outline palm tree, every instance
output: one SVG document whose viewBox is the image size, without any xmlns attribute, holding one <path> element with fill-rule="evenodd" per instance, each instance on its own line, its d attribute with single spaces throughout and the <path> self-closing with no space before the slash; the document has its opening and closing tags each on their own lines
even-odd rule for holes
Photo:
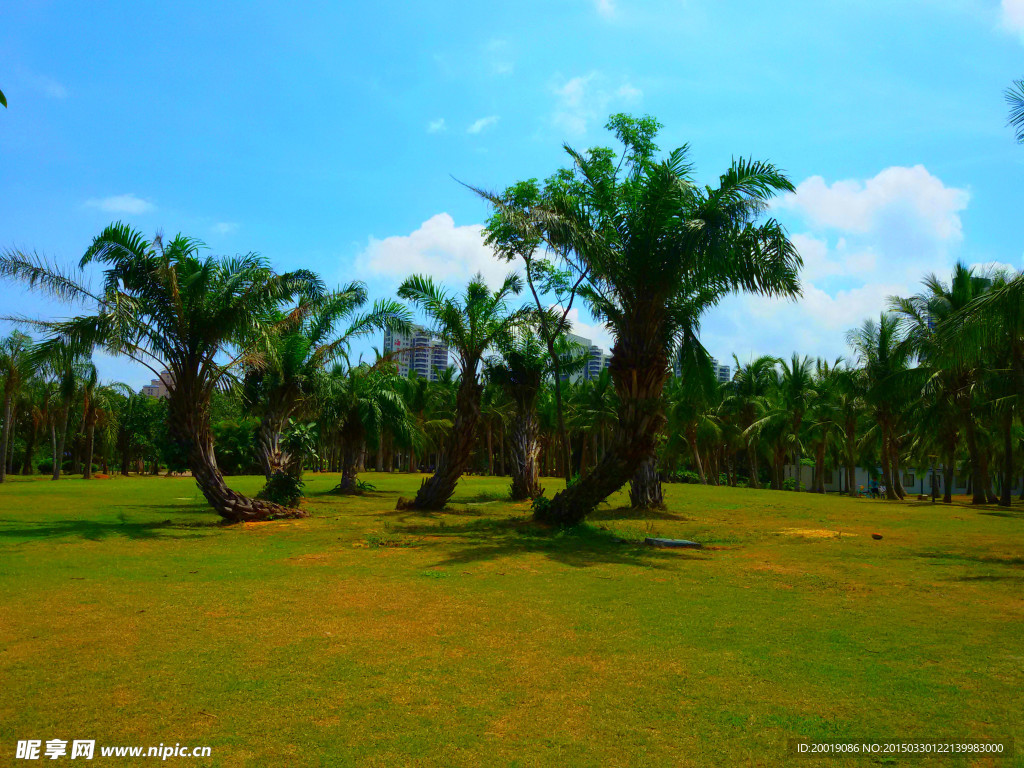
<svg viewBox="0 0 1024 768">
<path fill-rule="evenodd" d="M 936 339 L 952 357 L 968 367 L 997 365 L 1001 357 L 1005 361 L 1001 367 L 1010 380 L 1015 405 L 1024 402 L 1024 272 L 996 274 L 989 290 L 977 296 L 967 304 L 951 314 L 937 330 Z M 1008 487 L 1013 473 L 1012 426 L 1013 414 L 1003 422 L 1003 493 L 999 503 L 1010 502 Z M 979 500 L 976 471 L 973 483 L 975 500 Z"/>
<path fill-rule="evenodd" d="M 405 280 L 399 288 L 399 296 L 416 304 L 430 319 L 435 335 L 442 339 L 455 354 L 460 374 L 453 427 L 434 474 L 423 482 L 413 501 L 400 498 L 398 506 L 419 509 L 441 509 L 446 505 L 471 458 L 480 414 L 481 385 L 479 379 L 481 361 L 486 350 L 523 321 L 527 314 L 524 310 L 510 311 L 507 304 L 509 298 L 522 292 L 522 279 L 513 274 L 508 275 L 496 291 L 490 291 L 480 274 L 470 280 L 463 296 L 459 298 L 450 295 L 429 277 L 416 275 Z"/>
<path fill-rule="evenodd" d="M 574 277 L 584 276 L 582 293 L 597 316 L 608 323 L 615 337 L 610 368 L 620 405 L 617 425 L 605 456 L 584 477 L 548 502 L 535 502 L 535 517 L 555 525 L 575 525 L 632 477 L 641 463 L 652 455 L 665 421 L 660 399 L 669 371 L 669 353 L 694 316 L 693 295 L 700 293 L 709 305 L 731 291 L 747 291 L 791 297 L 799 293 L 797 274 L 801 261 L 783 229 L 775 220 L 758 221 L 775 193 L 794 189 L 784 174 L 770 164 L 744 160 L 735 161 L 714 188 L 694 185 L 687 147 L 681 147 L 660 161 L 654 160 L 657 121 L 617 115 L 608 124 L 626 148 L 618 164 L 611 149 L 594 149 L 585 154 L 566 148 L 575 166 L 555 176 L 548 200 L 530 210 L 530 226 L 540 232 Z M 504 212 L 500 198 L 491 201 Z"/>
<path fill-rule="evenodd" d="M 408 331 L 410 317 L 407 309 L 397 302 L 386 300 L 376 302 L 369 312 L 358 312 L 367 300 L 365 284 L 355 282 L 325 296 L 303 297 L 291 311 L 277 315 L 278 333 L 268 338 L 264 358 L 247 370 L 244 385 L 246 403 L 261 420 L 257 435 L 257 454 L 268 482 L 275 473 L 286 472 L 298 478 L 302 469 L 300 457 L 293 456 L 284 449 L 283 437 L 287 426 L 312 396 L 316 378 L 338 359 L 348 354 L 353 341 L 375 330 Z M 338 334 L 338 325 L 345 326 Z"/>
<path fill-rule="evenodd" d="M 983 393 L 984 372 L 991 359 L 982 360 L 973 354 L 965 354 L 965 345 L 970 344 L 975 334 L 969 332 L 956 339 L 950 339 L 951 319 L 988 291 L 993 284 L 990 276 L 976 274 L 973 268 L 957 262 L 949 284 L 945 283 L 932 273 L 923 278 L 925 290 L 909 298 L 891 297 L 890 304 L 900 323 L 908 348 L 919 360 L 930 375 L 927 388 L 936 402 L 949 404 L 956 411 L 944 415 L 959 420 L 966 441 L 972 473 L 973 503 L 986 503 L 984 459 L 980 454 L 976 409 Z"/>
<path fill-rule="evenodd" d="M 894 501 L 899 498 L 899 428 L 900 416 L 907 402 L 905 374 L 909 367 L 911 352 L 899 334 L 899 322 L 894 315 L 882 313 L 877 323 L 869 318 L 862 326 L 849 332 L 847 339 L 863 366 L 866 386 L 864 397 L 866 405 L 876 424 L 881 445 L 881 464 L 887 498 Z"/>
<path fill-rule="evenodd" d="M 230 258 L 201 257 L 201 242 L 181 235 L 166 243 L 159 235 L 151 242 L 125 224 L 111 225 L 96 237 L 78 265 L 81 270 L 94 261 L 105 266 L 102 290 L 93 294 L 77 274 L 64 271 L 35 255 L 7 250 L 0 258 L 0 276 L 8 276 L 62 299 L 86 304 L 92 311 L 68 320 L 31 322 L 33 326 L 51 334 L 44 347 L 65 343 L 75 350 L 98 346 L 141 363 L 156 375 L 169 370 L 169 423 L 174 439 L 183 446 L 196 484 L 217 513 L 231 522 L 307 514 L 269 502 L 249 498 L 228 488 L 216 463 L 210 420 L 210 404 L 213 391 L 234 376 L 241 367 L 260 358 L 254 349 L 265 349 L 274 330 L 273 317 L 279 306 L 299 294 L 315 295 L 324 291 L 319 279 L 305 270 L 277 276 L 265 261 L 254 254 Z"/>
<path fill-rule="evenodd" d="M 6 480 L 8 448 L 12 438 L 13 412 L 13 405 L 25 382 L 32 373 L 33 365 L 31 354 L 31 337 L 16 331 L 0 342 L 0 383 L 3 393 L 3 428 L 0 434 L 0 483 Z"/>
<path fill-rule="evenodd" d="M 800 492 L 802 457 L 801 427 L 806 413 L 815 394 L 813 374 L 814 361 L 809 357 L 802 357 L 794 353 L 789 363 L 781 361 L 781 376 L 778 382 L 779 405 L 790 417 L 790 433 L 788 438 L 793 454 L 796 473 L 795 491 Z"/>
<path fill-rule="evenodd" d="M 521 327 L 516 333 L 499 338 L 497 344 L 501 357 L 488 360 L 486 370 L 488 379 L 498 385 L 514 405 L 510 441 L 512 459 L 510 497 L 515 501 L 535 498 L 543 493 L 539 481 L 540 473 L 539 458 L 541 449 L 539 413 L 537 403 L 543 383 L 550 378 L 556 381 L 559 373 L 567 376 L 579 372 L 586 363 L 586 351 L 569 342 L 564 335 L 558 338 L 554 346 L 558 367 L 557 373 L 552 357 L 548 354 L 539 335 L 531 327 Z"/>
<path fill-rule="evenodd" d="M 1014 129 L 1018 143 L 1024 144 L 1024 80 L 1016 80 L 1005 92 L 1005 97 L 1010 109 L 1008 125 Z"/>
<path fill-rule="evenodd" d="M 415 423 L 398 389 L 399 377 L 394 366 L 386 359 L 381 359 L 374 365 L 363 363 L 352 367 L 336 366 L 326 381 L 324 422 L 335 434 L 340 445 L 342 478 L 334 493 L 359 493 L 359 486 L 357 476 L 359 459 L 365 448 L 376 449 L 383 434 L 388 431 L 404 442 L 410 442 Z"/>
<path fill-rule="evenodd" d="M 735 371 L 731 389 L 725 400 L 729 407 L 735 411 L 739 427 L 745 435 L 747 430 L 767 412 L 769 388 L 775 373 L 775 367 L 780 361 L 771 355 L 763 355 L 742 365 L 734 354 Z M 758 441 L 755 436 L 751 435 L 744 438 L 747 454 L 750 485 L 754 488 L 760 488 L 758 459 Z"/>
</svg>

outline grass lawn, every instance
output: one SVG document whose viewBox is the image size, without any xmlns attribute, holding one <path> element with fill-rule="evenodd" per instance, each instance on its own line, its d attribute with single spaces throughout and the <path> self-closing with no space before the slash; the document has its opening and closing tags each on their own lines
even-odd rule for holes
<svg viewBox="0 0 1024 768">
<path fill-rule="evenodd" d="M 210 745 L 208 759 L 169 758 L 168 764 L 232 766 L 808 766 L 820 763 L 787 755 L 787 738 L 1016 738 L 1018 755 L 1000 762 L 927 760 L 928 765 L 1024 765 L 1024 509 L 950 507 L 699 486 L 667 486 L 668 512 L 645 516 L 622 508 L 622 494 L 579 531 L 553 535 L 528 523 L 529 507 L 504 502 L 505 479 L 464 478 L 449 512 L 425 515 L 394 511 L 397 495 L 412 495 L 420 476 L 363 474 L 379 490 L 358 499 L 325 495 L 337 476 L 309 476 L 306 520 L 221 527 L 189 479 L 14 479 L 0 489 L 0 765 L 35 763 L 13 760 L 17 739 L 96 739 L 96 764 L 146 764 L 147 760 L 100 759 L 99 745 Z M 647 535 L 692 538 L 709 545 L 702 551 L 653 550 L 637 543 Z M 260 478 L 228 478 L 235 488 L 254 493 Z M 837 760 L 839 766 L 886 764 L 870 758 Z"/>
</svg>

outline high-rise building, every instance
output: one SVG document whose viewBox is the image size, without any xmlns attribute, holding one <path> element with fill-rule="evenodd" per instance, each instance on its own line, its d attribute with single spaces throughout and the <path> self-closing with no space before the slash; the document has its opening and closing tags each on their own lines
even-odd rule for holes
<svg viewBox="0 0 1024 768">
<path fill-rule="evenodd" d="M 728 365 L 720 364 L 717 359 L 713 358 L 711 360 L 711 364 L 716 376 L 717 381 L 720 383 L 728 383 L 731 379 L 731 367 Z"/>
<path fill-rule="evenodd" d="M 449 362 L 449 352 L 447 344 L 431 335 L 429 331 L 421 326 L 413 326 L 411 334 L 407 335 L 384 330 L 384 353 L 394 353 L 394 359 L 397 364 L 400 375 L 407 376 L 410 370 L 414 370 L 418 375 L 431 381 L 438 380 L 439 372 L 447 369 Z"/>
</svg>

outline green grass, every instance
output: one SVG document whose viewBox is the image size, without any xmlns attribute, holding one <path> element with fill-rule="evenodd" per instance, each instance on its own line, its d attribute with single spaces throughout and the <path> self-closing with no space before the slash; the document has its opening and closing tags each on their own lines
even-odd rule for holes
<svg viewBox="0 0 1024 768">
<path fill-rule="evenodd" d="M 0 487 L 0 764 L 12 763 L 17 739 L 94 738 L 98 744 L 211 745 L 211 761 L 170 758 L 169 763 L 226 766 L 516 766 L 815 765 L 784 753 L 788 737 L 1013 737 L 1024 752 L 1024 510 L 873 501 L 698 486 L 668 486 L 669 511 L 645 516 L 626 509 L 621 494 L 578 531 L 552 533 L 530 523 L 528 505 L 508 503 L 502 479 L 466 478 L 447 512 L 423 515 L 394 510 L 397 495 L 414 493 L 419 476 L 365 474 L 378 490 L 358 498 L 327 495 L 337 476 L 309 476 L 306 520 L 221 527 L 189 479 L 15 480 Z M 646 536 L 690 537 L 710 545 L 705 550 L 657 551 L 638 543 Z M 255 492 L 259 478 L 230 478 L 239 490 Z M 1024 765 L 1021 755 L 998 765 Z"/>
</svg>

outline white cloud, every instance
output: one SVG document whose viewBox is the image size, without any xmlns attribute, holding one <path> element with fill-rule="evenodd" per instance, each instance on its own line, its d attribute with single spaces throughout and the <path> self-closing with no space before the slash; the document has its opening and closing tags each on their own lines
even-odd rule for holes
<svg viewBox="0 0 1024 768">
<path fill-rule="evenodd" d="M 612 18 L 616 12 L 616 8 L 614 0 L 595 0 L 595 8 L 600 16 L 607 19 Z"/>
<path fill-rule="evenodd" d="M 155 210 L 154 204 L 131 193 L 97 199 L 91 199 L 86 201 L 85 205 L 109 213 L 119 213 L 137 215 L 146 213 Z"/>
<path fill-rule="evenodd" d="M 889 167 L 865 182 L 854 180 L 838 181 L 829 186 L 821 176 L 810 177 L 798 186 L 795 194 L 784 195 L 774 206 L 779 209 L 795 211 L 812 225 L 859 233 L 866 233 L 879 226 L 883 217 L 890 216 L 903 217 L 921 225 L 942 240 L 960 240 L 962 224 L 958 213 L 966 208 L 969 198 L 967 190 L 947 187 L 921 165 L 911 167 Z"/>
<path fill-rule="evenodd" d="M 558 128 L 572 135 L 581 136 L 586 133 L 589 126 L 595 120 L 604 120 L 608 115 L 612 105 L 626 105 L 638 102 L 642 97 L 642 91 L 628 82 L 623 82 L 616 88 L 608 83 L 608 78 L 599 72 L 594 71 L 586 75 L 574 77 L 553 88 L 557 102 L 552 118 L 553 124 Z"/>
<path fill-rule="evenodd" d="M 830 184 L 820 177 L 811 177 L 775 204 L 776 213 L 795 220 L 793 240 L 805 262 L 801 277 L 804 296 L 795 303 L 750 296 L 731 297 L 710 313 L 704 324 L 705 344 L 721 358 L 735 351 L 744 361 L 748 354 L 768 353 L 788 356 L 792 351 L 832 358 L 846 353 L 845 332 L 888 308 L 888 296 L 918 293 L 922 276 L 932 271 L 941 276 L 949 274 L 964 236 L 960 215 L 970 201 L 968 191 L 948 186 L 921 166 L 887 168 L 870 179 L 838 181 Z"/>
<path fill-rule="evenodd" d="M 472 134 L 478 134 L 487 128 L 497 123 L 500 117 L 492 115 L 477 120 L 468 127 L 467 133 Z"/>
<path fill-rule="evenodd" d="M 430 121 L 427 126 L 428 133 L 436 133 L 445 131 L 446 129 L 445 119 L 443 117 Z"/>
<path fill-rule="evenodd" d="M 613 338 L 610 327 L 602 323 L 588 323 L 580 319 L 580 311 L 578 305 L 574 305 L 569 311 L 567 318 L 571 324 L 570 333 L 590 340 L 594 344 L 602 348 L 605 353 L 610 353 L 613 342 Z M 561 310 L 562 306 L 555 304 L 550 308 Z"/>
<path fill-rule="evenodd" d="M 1024 34 L 1024 0 L 1002 0 L 1001 5 L 1002 14 L 1001 16 L 1003 26 L 1007 29 L 1014 32 Z"/>
<path fill-rule="evenodd" d="M 483 241 L 483 224 L 456 226 L 452 217 L 445 212 L 433 216 L 408 235 L 392 236 L 380 240 L 370 237 L 366 247 L 357 259 L 358 268 L 368 277 L 388 277 L 401 280 L 413 274 L 426 274 L 449 285 L 453 290 L 461 287 L 477 272 L 481 272 L 489 285 L 497 286 L 516 265 L 499 261 Z"/>
<path fill-rule="evenodd" d="M 235 222 L 216 222 L 212 228 L 215 233 L 222 236 L 230 234 L 238 230 L 239 224 Z"/>
</svg>

